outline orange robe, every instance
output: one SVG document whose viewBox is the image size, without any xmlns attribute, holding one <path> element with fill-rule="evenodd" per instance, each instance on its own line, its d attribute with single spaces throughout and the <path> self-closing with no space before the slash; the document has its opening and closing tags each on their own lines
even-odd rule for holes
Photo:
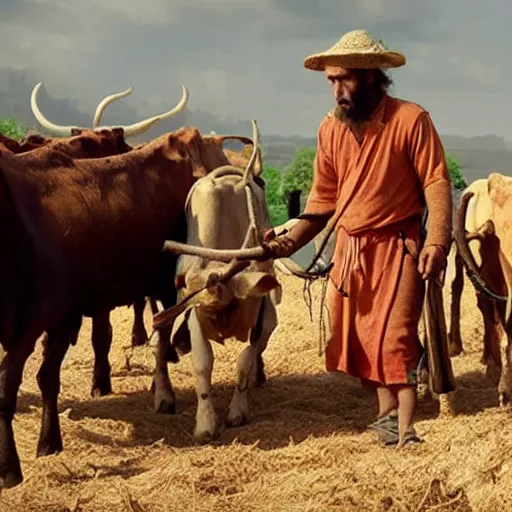
<svg viewBox="0 0 512 512">
<path fill-rule="evenodd" d="M 417 259 L 421 246 L 421 219 L 425 204 L 423 190 L 439 180 L 450 180 L 442 144 L 428 113 L 418 105 L 385 95 L 363 129 L 361 145 L 347 124 L 327 115 L 319 127 L 313 184 L 305 209 L 306 213 L 322 213 L 336 209 L 335 216 L 343 212 L 336 228 L 337 237 L 327 299 L 331 334 L 326 350 L 326 367 L 328 371 L 342 371 L 356 377 L 383 385 L 402 384 L 416 385 L 416 369 L 419 361 L 420 351 L 417 329 L 424 298 L 424 283 L 417 269 Z"/>
</svg>

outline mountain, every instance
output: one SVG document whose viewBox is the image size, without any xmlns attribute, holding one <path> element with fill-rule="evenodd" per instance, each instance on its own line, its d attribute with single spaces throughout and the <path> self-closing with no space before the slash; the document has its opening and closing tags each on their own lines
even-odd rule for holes
<svg viewBox="0 0 512 512">
<path fill-rule="evenodd" d="M 445 150 L 458 158 L 467 181 L 486 176 L 494 170 L 508 174 L 512 172 L 512 146 L 498 135 L 490 134 L 485 136 L 465 137 L 454 135 L 441 135 Z M 39 129 L 30 108 L 29 100 L 33 87 L 39 81 L 28 72 L 5 67 L 0 69 L 0 118 L 14 117 L 28 128 Z M 235 134 L 251 136 L 251 124 L 249 120 L 220 118 L 213 114 L 203 111 L 186 109 L 172 119 L 161 122 L 140 136 L 129 140 L 135 144 L 151 139 L 185 125 L 197 127 L 202 133 L 208 134 L 212 130 L 219 134 Z M 266 164 L 282 168 L 291 163 L 295 150 L 300 147 L 316 145 L 316 136 L 307 137 L 272 135 L 262 134 L 262 143 Z M 85 113 L 78 108 L 75 102 L 65 99 L 56 99 L 48 95 L 43 86 L 39 96 L 39 105 L 44 114 L 53 122 L 65 125 L 91 126 L 93 112 Z M 110 125 L 127 125 L 140 120 L 145 116 L 123 99 L 108 106 L 101 124 Z M 169 108 L 169 104 L 163 101 L 155 108 L 164 112 Z M 225 146 L 235 150 L 241 146 L 237 143 L 227 143 Z M 150 116 L 155 109 L 153 105 Z"/>
</svg>

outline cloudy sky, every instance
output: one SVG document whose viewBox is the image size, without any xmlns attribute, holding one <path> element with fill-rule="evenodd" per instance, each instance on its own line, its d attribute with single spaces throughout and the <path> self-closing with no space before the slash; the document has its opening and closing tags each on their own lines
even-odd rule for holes
<svg viewBox="0 0 512 512">
<path fill-rule="evenodd" d="M 92 112 L 101 97 L 134 86 L 132 95 L 122 100 L 150 115 L 156 114 L 164 100 L 172 106 L 181 97 L 180 82 L 190 89 L 189 107 L 228 117 L 258 120 L 262 133 L 271 134 L 314 136 L 320 119 L 332 102 L 328 85 L 322 74 L 302 69 L 302 60 L 309 54 L 328 49 L 344 32 L 357 28 L 366 28 L 389 45 L 405 53 L 409 63 L 392 74 L 396 84 L 393 94 L 419 103 L 429 110 L 441 133 L 471 136 L 494 133 L 512 140 L 512 103 L 509 96 L 512 79 L 510 34 L 511 0 L 136 0 L 0 0 L 0 28 L 3 35 L 0 65 L 26 70 L 42 81 L 48 94 L 56 98 L 71 98 L 85 112 Z"/>
</svg>

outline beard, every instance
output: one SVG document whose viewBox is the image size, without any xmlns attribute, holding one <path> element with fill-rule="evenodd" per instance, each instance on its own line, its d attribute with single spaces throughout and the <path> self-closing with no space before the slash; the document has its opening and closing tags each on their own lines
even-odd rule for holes
<svg viewBox="0 0 512 512">
<path fill-rule="evenodd" d="M 337 105 L 334 112 L 334 116 L 341 121 L 348 124 L 363 124 L 369 120 L 373 111 L 376 106 L 374 91 L 370 88 L 360 89 L 354 96 L 352 100 L 353 104 L 351 108 L 345 110 L 341 105 Z"/>
</svg>

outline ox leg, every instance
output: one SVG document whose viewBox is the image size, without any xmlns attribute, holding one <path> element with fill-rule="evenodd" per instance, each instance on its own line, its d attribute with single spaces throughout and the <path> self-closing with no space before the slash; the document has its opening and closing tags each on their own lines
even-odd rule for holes
<svg viewBox="0 0 512 512">
<path fill-rule="evenodd" d="M 37 380 L 42 396 L 42 420 L 37 449 L 37 457 L 44 456 L 60 452 L 63 448 L 58 411 L 58 397 L 60 390 L 60 379 L 61 365 L 72 340 L 80 328 L 81 315 L 66 326 L 50 331 L 43 345 L 43 361 L 37 375 Z"/>
<path fill-rule="evenodd" d="M 450 319 L 450 327 L 448 335 L 448 350 L 450 358 L 461 354 L 463 350 L 460 328 L 460 311 L 461 299 L 464 283 L 464 278 L 462 262 L 460 257 L 457 253 L 454 259 L 455 273 L 454 278 L 451 284 Z"/>
<path fill-rule="evenodd" d="M 507 325 L 505 331 L 507 335 L 507 340 L 505 350 L 505 367 L 500 380 L 498 387 L 500 406 L 510 406 L 512 402 L 512 337 L 510 325 Z"/>
<path fill-rule="evenodd" d="M 100 397 L 110 394 L 112 390 L 110 373 L 111 369 L 108 357 L 112 340 L 112 328 L 110 322 L 110 311 L 108 310 L 93 317 L 92 322 L 92 341 L 95 358 L 92 388 L 91 393 L 91 397 Z"/>
<path fill-rule="evenodd" d="M 219 424 L 218 417 L 214 408 L 211 396 L 211 380 L 214 361 L 213 350 L 211 344 L 204 336 L 197 316 L 196 309 L 192 308 L 188 321 L 191 343 L 191 355 L 196 378 L 196 392 L 198 402 L 196 416 L 196 422 L 194 436 L 200 443 L 208 442 L 217 438 L 219 434 Z"/>
<path fill-rule="evenodd" d="M 502 371 L 501 344 L 501 338 L 502 332 L 501 325 L 497 316 L 495 306 L 492 301 L 479 294 L 477 296 L 477 305 L 483 317 L 484 329 L 482 364 L 486 365 L 486 375 L 494 385 L 498 387 L 501 381 Z"/>
<path fill-rule="evenodd" d="M 156 336 L 155 355 L 155 372 L 151 388 L 154 393 L 154 408 L 157 413 L 174 414 L 176 410 L 176 397 L 170 379 L 168 369 L 168 359 L 170 347 L 170 338 L 172 327 L 168 329 L 157 330 L 153 336 Z"/>
<path fill-rule="evenodd" d="M 159 310 L 156 299 L 152 297 L 149 298 L 149 299 L 151 310 L 153 315 L 156 315 L 159 311 Z"/>
<path fill-rule="evenodd" d="M 132 328 L 132 332 L 131 341 L 132 348 L 145 345 L 148 340 L 148 335 L 144 323 L 144 313 L 146 302 L 145 296 L 141 299 L 139 299 L 133 303 L 134 315 L 134 320 Z"/>
<path fill-rule="evenodd" d="M 228 426 L 240 426 L 246 424 L 249 416 L 248 389 L 250 385 L 258 382 L 261 378 L 260 372 L 262 372 L 263 364 L 262 355 L 268 344 L 269 339 L 274 332 L 277 326 L 277 313 L 273 303 L 269 297 L 265 297 L 261 303 L 256 324 L 251 332 L 250 343 L 240 354 L 237 363 L 237 383 L 228 409 L 227 422 Z"/>
<path fill-rule="evenodd" d="M 20 484 L 23 480 L 20 462 L 15 443 L 12 425 L 12 421 L 15 413 L 17 401 L 17 395 L 22 379 L 23 370 L 27 359 L 33 351 L 38 336 L 37 332 L 32 336 L 27 336 L 14 342 L 12 347 L 4 356 L 0 364 L 0 488 L 9 488 Z"/>
</svg>

